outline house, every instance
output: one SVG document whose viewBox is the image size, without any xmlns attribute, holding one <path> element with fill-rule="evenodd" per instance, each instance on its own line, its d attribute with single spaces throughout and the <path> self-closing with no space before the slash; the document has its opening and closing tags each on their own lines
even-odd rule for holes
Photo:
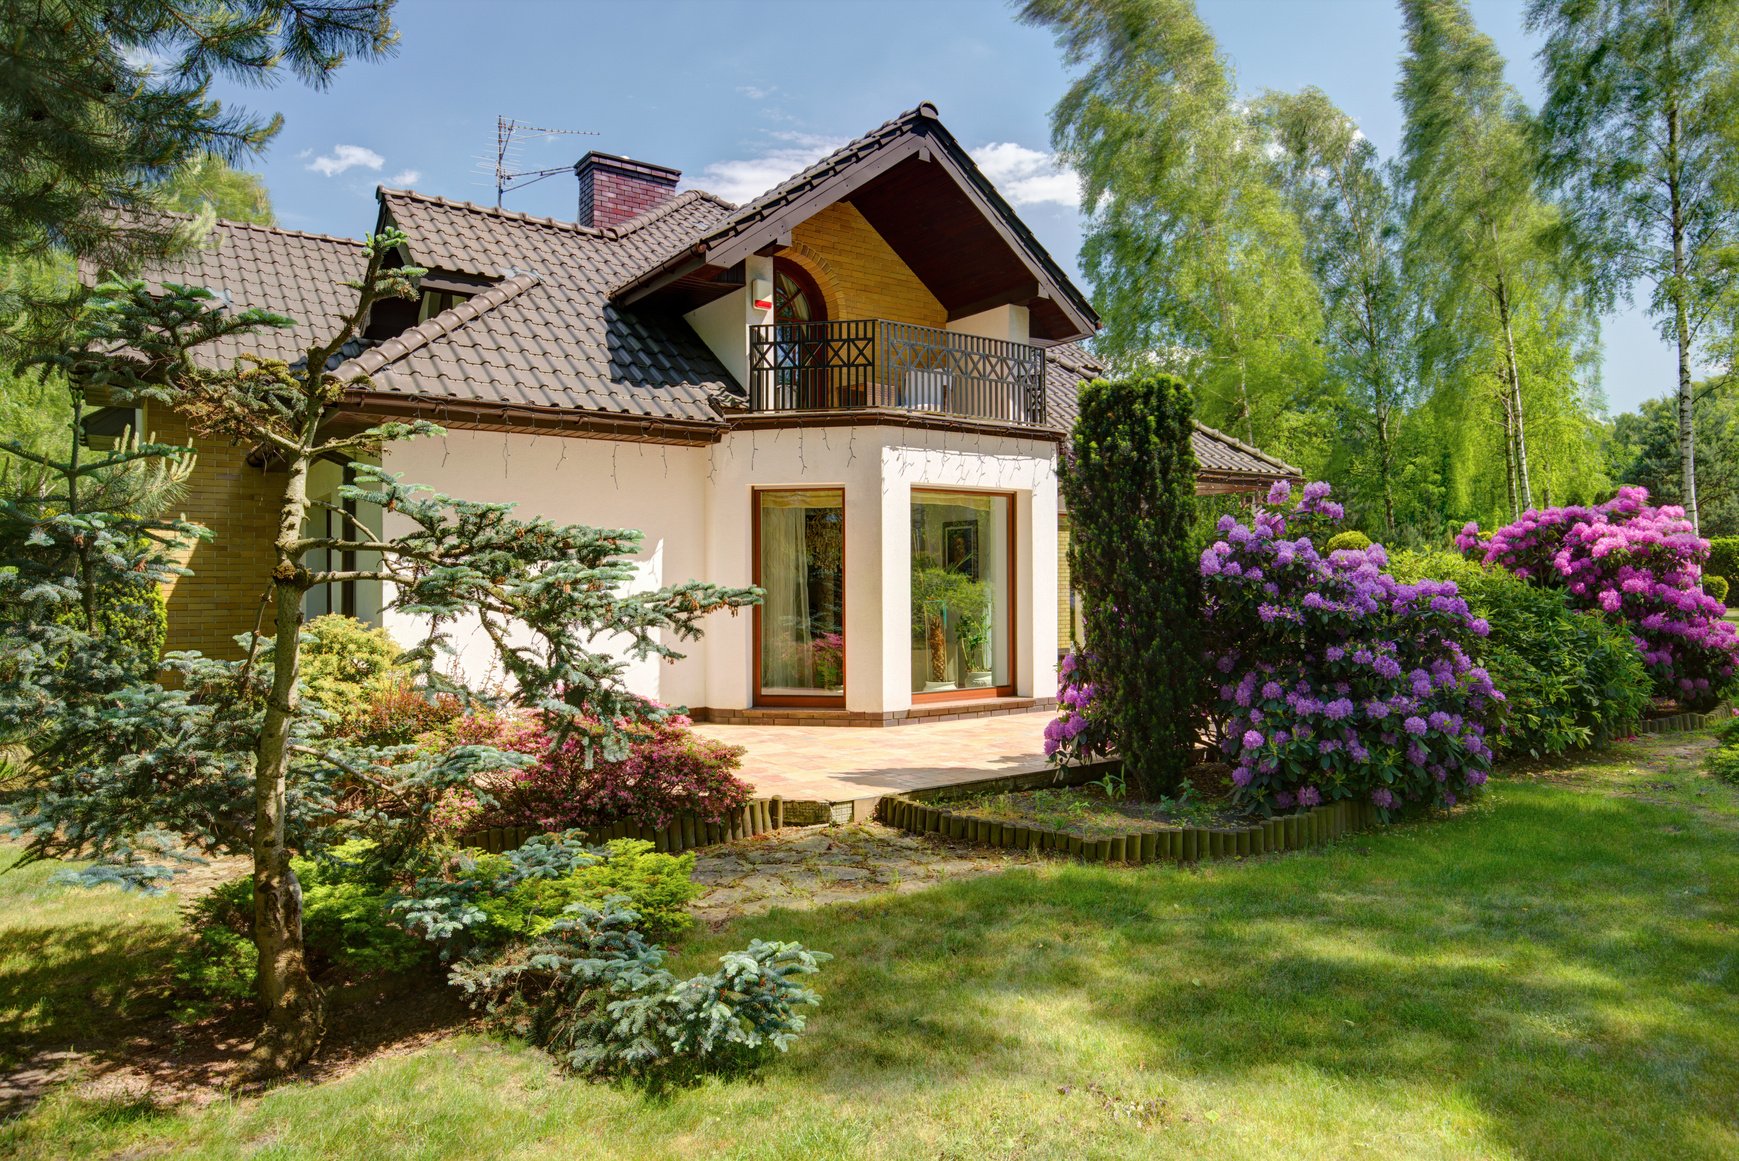
<svg viewBox="0 0 1739 1161">
<path fill-rule="evenodd" d="M 1057 467 L 1080 381 L 1098 369 L 1080 343 L 1098 327 L 1093 309 L 925 103 L 879 127 L 743 207 L 679 185 L 677 169 L 595 152 L 574 166 L 579 188 L 575 221 L 554 220 L 382 187 L 378 223 L 407 233 L 405 261 L 428 269 L 418 301 L 380 304 L 340 373 L 368 377 L 334 412 L 335 423 L 417 416 L 440 423 L 448 435 L 387 446 L 384 468 L 458 497 L 515 502 L 524 513 L 644 532 L 638 579 L 648 587 L 690 578 L 761 586 L 766 600 L 751 616 L 716 615 L 682 662 L 635 662 L 629 673 L 636 690 L 713 720 L 804 720 L 872 724 L 1050 705 L 1071 617 Z M 279 483 L 270 466 L 246 447 L 200 446 L 185 513 L 215 530 L 170 595 L 170 647 L 228 653 L 259 616 Z M 228 343 L 213 353 L 226 360 L 246 350 L 293 360 L 354 298 L 340 284 L 361 269 L 357 241 L 221 222 L 211 246 L 152 276 L 211 287 L 232 304 L 271 308 L 300 320 L 296 328 Z M 1203 491 L 1254 491 L 1296 470 L 1205 427 L 1195 434 Z M 367 583 L 310 595 L 309 615 L 336 610 L 379 621 L 407 642 L 419 634 Z M 488 678 L 491 654 L 480 634 L 459 627 L 458 664 L 472 680 Z M 155 413 L 132 420 L 162 441 L 188 440 L 179 416 Z M 323 464 L 313 489 L 331 495 L 346 469 Z M 372 526 L 381 513 L 351 513 Z"/>
</svg>

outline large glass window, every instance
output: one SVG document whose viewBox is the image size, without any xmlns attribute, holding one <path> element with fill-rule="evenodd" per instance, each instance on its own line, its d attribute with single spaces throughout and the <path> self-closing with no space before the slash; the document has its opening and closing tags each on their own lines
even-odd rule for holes
<svg viewBox="0 0 1739 1161">
<path fill-rule="evenodd" d="M 1010 568 L 1010 498 L 999 495 L 914 490 L 912 497 L 912 689 L 915 694 L 1005 690 L 1011 687 L 1012 599 Z"/>
<path fill-rule="evenodd" d="M 843 697 L 844 683 L 843 605 L 844 601 L 844 530 L 842 490 L 764 491 L 758 493 L 758 583 L 766 594 L 757 610 L 759 641 L 759 685 L 762 699 Z"/>
</svg>

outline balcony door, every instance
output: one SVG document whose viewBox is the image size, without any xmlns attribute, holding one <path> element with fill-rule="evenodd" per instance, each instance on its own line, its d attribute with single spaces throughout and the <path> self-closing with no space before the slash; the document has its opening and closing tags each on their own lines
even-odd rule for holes
<svg viewBox="0 0 1739 1161">
<path fill-rule="evenodd" d="M 780 490 L 756 492 L 755 582 L 766 594 L 755 610 L 757 705 L 844 708 L 844 509 L 842 489 Z"/>
<path fill-rule="evenodd" d="M 834 406 L 828 396 L 829 339 L 825 301 L 813 279 L 801 267 L 785 258 L 774 260 L 775 383 L 783 408 L 812 409 Z"/>
</svg>

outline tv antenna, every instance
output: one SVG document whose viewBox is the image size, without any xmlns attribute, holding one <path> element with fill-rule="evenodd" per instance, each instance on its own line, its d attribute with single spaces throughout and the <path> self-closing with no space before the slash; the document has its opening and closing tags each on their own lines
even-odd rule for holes
<svg viewBox="0 0 1739 1161">
<path fill-rule="evenodd" d="M 598 131 L 579 130 L 537 127 L 507 116 L 498 116 L 497 139 L 493 170 L 495 182 L 497 208 L 501 208 L 505 192 L 521 188 L 559 173 L 572 171 L 572 164 L 550 168 L 523 170 L 517 169 L 519 145 L 528 140 L 539 140 L 562 136 L 598 136 Z"/>
</svg>

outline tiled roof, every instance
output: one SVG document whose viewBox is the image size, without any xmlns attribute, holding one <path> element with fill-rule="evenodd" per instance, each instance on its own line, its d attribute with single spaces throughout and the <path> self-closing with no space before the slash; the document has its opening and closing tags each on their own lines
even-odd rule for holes
<svg viewBox="0 0 1739 1161">
<path fill-rule="evenodd" d="M 330 337 L 337 320 L 356 305 L 356 292 L 341 283 L 357 277 L 362 265 L 362 244 L 356 240 L 220 220 L 201 248 L 177 259 L 175 269 L 154 271 L 151 280 L 159 288 L 164 281 L 210 289 L 235 308 L 255 307 L 273 310 L 296 320 L 290 328 L 263 328 L 253 334 L 223 338 L 203 349 L 209 357 L 226 366 L 244 352 L 293 363 L 302 358 L 310 347 Z"/>
<path fill-rule="evenodd" d="M 737 390 L 728 373 L 680 317 L 648 311 L 621 310 L 607 303 L 606 287 L 674 238 L 693 235 L 724 214 L 729 204 L 693 191 L 620 226 L 601 230 L 402 191 L 381 190 L 382 215 L 406 232 L 411 260 L 430 269 L 503 281 L 490 291 L 423 323 L 417 341 L 408 335 L 353 363 L 370 375 L 375 391 L 435 400 L 446 399 L 579 410 L 633 418 L 720 422 L 711 393 Z"/>
<path fill-rule="evenodd" d="M 682 239 L 612 288 L 614 295 L 646 281 L 698 251 L 711 249 L 747 232 L 855 164 L 867 160 L 886 147 L 911 135 L 923 123 L 927 123 L 929 139 L 948 152 L 955 165 L 998 213 L 1024 248 L 1094 329 L 1098 318 L 1092 307 L 971 158 L 940 122 L 935 106 L 926 101 L 852 141 L 738 208 L 697 236 Z"/>
<path fill-rule="evenodd" d="M 1191 443 L 1202 473 L 1233 477 L 1249 477 L 1254 481 L 1270 481 L 1281 478 L 1296 479 L 1302 475 L 1298 469 L 1233 437 L 1197 422 Z M 1079 413 L 1078 395 L 1081 382 L 1101 375 L 1104 368 L 1083 348 L 1074 344 L 1061 344 L 1047 349 L 1047 420 L 1050 426 L 1066 431 L 1072 428 Z"/>
</svg>

